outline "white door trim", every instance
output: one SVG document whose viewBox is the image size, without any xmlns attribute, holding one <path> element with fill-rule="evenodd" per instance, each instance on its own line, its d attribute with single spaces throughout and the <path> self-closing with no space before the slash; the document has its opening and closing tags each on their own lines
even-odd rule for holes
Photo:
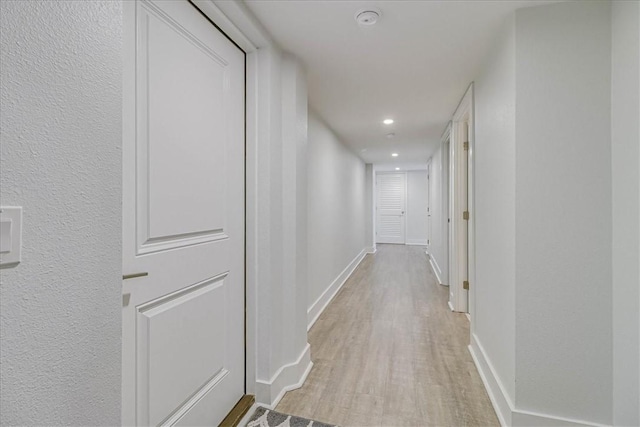
<svg viewBox="0 0 640 427">
<path fill-rule="evenodd" d="M 432 209 L 433 205 L 432 196 L 431 186 L 432 172 L 432 158 L 430 158 L 427 163 L 427 252 L 429 251 L 432 238 Z"/>
<path fill-rule="evenodd" d="M 473 82 L 468 88 L 452 118 L 451 128 L 450 149 L 450 205 L 451 209 L 450 258 L 449 273 L 450 281 L 450 305 L 454 311 L 474 313 L 473 304 L 474 300 L 475 264 L 474 216 L 473 166 L 474 134 Z M 463 147 L 465 131 L 464 127 L 468 122 L 468 165 L 466 177 L 464 167 L 467 160 Z M 470 212 L 469 221 L 463 220 L 463 212 L 466 208 Z M 470 284 L 470 291 L 463 289 L 463 280 L 468 280 Z M 464 184 L 466 184 L 468 193 L 467 199 L 465 201 Z M 468 230 L 466 240 L 463 232 L 466 226 Z"/>
<path fill-rule="evenodd" d="M 450 178 L 451 163 L 450 159 L 451 133 L 451 122 L 449 122 L 441 137 L 441 163 L 443 169 L 441 191 L 443 201 L 441 204 L 441 214 L 442 220 L 441 225 L 444 231 L 443 235 L 443 239 L 446 244 L 446 253 L 443 255 L 446 256 L 446 280 L 442 284 L 449 286 L 451 281 L 450 270 L 452 255 L 452 237 L 451 228 L 449 221 L 451 209 L 451 193 Z M 446 203 L 443 202 L 446 195 Z M 446 167 L 445 165 L 446 158 Z"/>
</svg>

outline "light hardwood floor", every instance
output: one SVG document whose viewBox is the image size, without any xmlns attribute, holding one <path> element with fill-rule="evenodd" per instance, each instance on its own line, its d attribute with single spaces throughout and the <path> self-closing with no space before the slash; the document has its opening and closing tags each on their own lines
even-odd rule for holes
<svg viewBox="0 0 640 427">
<path fill-rule="evenodd" d="M 450 312 L 447 306 L 448 288 L 439 285 L 430 269 L 424 248 L 398 245 L 378 245 L 378 253 L 366 257 L 311 329 L 309 339 L 314 366 L 302 388 L 286 393 L 275 410 L 342 426 L 499 426 L 497 418 L 467 348 L 469 341 L 469 323 L 464 314 Z"/>
</svg>

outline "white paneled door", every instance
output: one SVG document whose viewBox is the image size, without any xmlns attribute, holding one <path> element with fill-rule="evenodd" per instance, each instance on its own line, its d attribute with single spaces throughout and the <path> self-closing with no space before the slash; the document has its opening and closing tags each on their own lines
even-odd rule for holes
<svg viewBox="0 0 640 427">
<path fill-rule="evenodd" d="M 231 42 L 188 1 L 138 1 L 124 2 L 125 12 L 123 186 L 123 335 L 122 421 L 124 425 L 218 425 L 244 394 L 244 53 Z"/>
<path fill-rule="evenodd" d="M 405 244 L 406 196 L 406 174 L 402 173 L 378 173 L 376 176 L 376 243 L 390 243 Z"/>
</svg>

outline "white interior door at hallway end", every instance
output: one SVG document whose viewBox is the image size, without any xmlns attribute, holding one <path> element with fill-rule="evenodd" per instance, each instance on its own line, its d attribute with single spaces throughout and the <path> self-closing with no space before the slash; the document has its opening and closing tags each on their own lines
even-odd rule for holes
<svg viewBox="0 0 640 427">
<path fill-rule="evenodd" d="M 123 304 L 122 421 L 124 425 L 218 425 L 244 394 L 245 373 L 244 356 L 244 53 L 187 1 L 138 1 L 124 2 L 125 45 L 124 72 L 123 211 Z"/>
<path fill-rule="evenodd" d="M 406 228 L 405 225 L 406 218 L 405 214 L 406 210 L 406 174 L 402 173 L 376 173 L 376 243 L 387 243 L 404 244 Z"/>
</svg>

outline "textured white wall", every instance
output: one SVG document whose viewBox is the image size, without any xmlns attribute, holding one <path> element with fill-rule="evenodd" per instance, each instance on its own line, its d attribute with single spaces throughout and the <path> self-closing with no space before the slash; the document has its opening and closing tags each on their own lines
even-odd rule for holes
<svg viewBox="0 0 640 427">
<path fill-rule="evenodd" d="M 517 10 L 502 33 L 476 82 L 476 287 L 475 336 L 503 389 L 494 384 L 493 391 L 506 395 L 507 404 L 500 403 L 508 424 L 523 425 L 560 422 L 559 417 L 597 424 L 620 424 L 637 424 L 638 408 L 638 237 L 638 142 L 639 124 L 638 3 L 613 3 L 613 57 L 611 33 L 611 2 L 564 3 Z M 611 310 L 616 301 L 621 310 Z"/>
<path fill-rule="evenodd" d="M 120 2 L 50 2 L 2 1 L 0 5 L 1 29 L 1 140 L 0 171 L 2 204 L 24 206 L 22 263 L 17 268 L 2 270 L 0 290 L 0 408 L 0 425 L 120 425 L 121 309 L 121 131 L 122 15 Z"/>
<path fill-rule="evenodd" d="M 612 420 L 612 301 L 611 125 L 611 27 L 610 2 L 591 1 L 560 3 L 547 6 L 519 9 L 516 13 L 516 280 L 516 404 L 517 408 L 597 423 L 609 424 Z"/>
<path fill-rule="evenodd" d="M 502 383 L 511 402 L 515 399 L 515 220 L 515 154 L 516 150 L 515 131 L 515 38 L 514 15 L 506 22 L 484 64 L 483 70 L 475 82 L 475 179 L 476 263 L 474 328 L 476 339 L 486 352 L 485 356 L 494 367 L 496 375 Z"/>
<path fill-rule="evenodd" d="M 639 2 L 615 1 L 612 5 L 612 143 L 613 215 L 613 417 L 614 425 L 640 425 L 640 366 L 639 336 L 640 330 L 639 304 L 640 284 L 639 260 L 640 254 L 640 201 L 638 192 L 640 176 L 640 9 Z"/>
<path fill-rule="evenodd" d="M 365 163 L 343 145 L 331 130 L 311 111 L 309 117 L 308 140 L 308 255 L 309 262 L 308 271 L 309 278 L 308 307 L 311 307 L 334 280 L 365 247 L 365 227 L 364 220 L 366 212 L 365 205 Z"/>
<path fill-rule="evenodd" d="M 426 170 L 420 170 L 416 171 L 407 171 L 407 192 L 406 215 L 406 244 L 415 244 L 426 245 L 428 238 L 428 218 L 427 214 L 428 198 L 428 174 Z"/>
</svg>

